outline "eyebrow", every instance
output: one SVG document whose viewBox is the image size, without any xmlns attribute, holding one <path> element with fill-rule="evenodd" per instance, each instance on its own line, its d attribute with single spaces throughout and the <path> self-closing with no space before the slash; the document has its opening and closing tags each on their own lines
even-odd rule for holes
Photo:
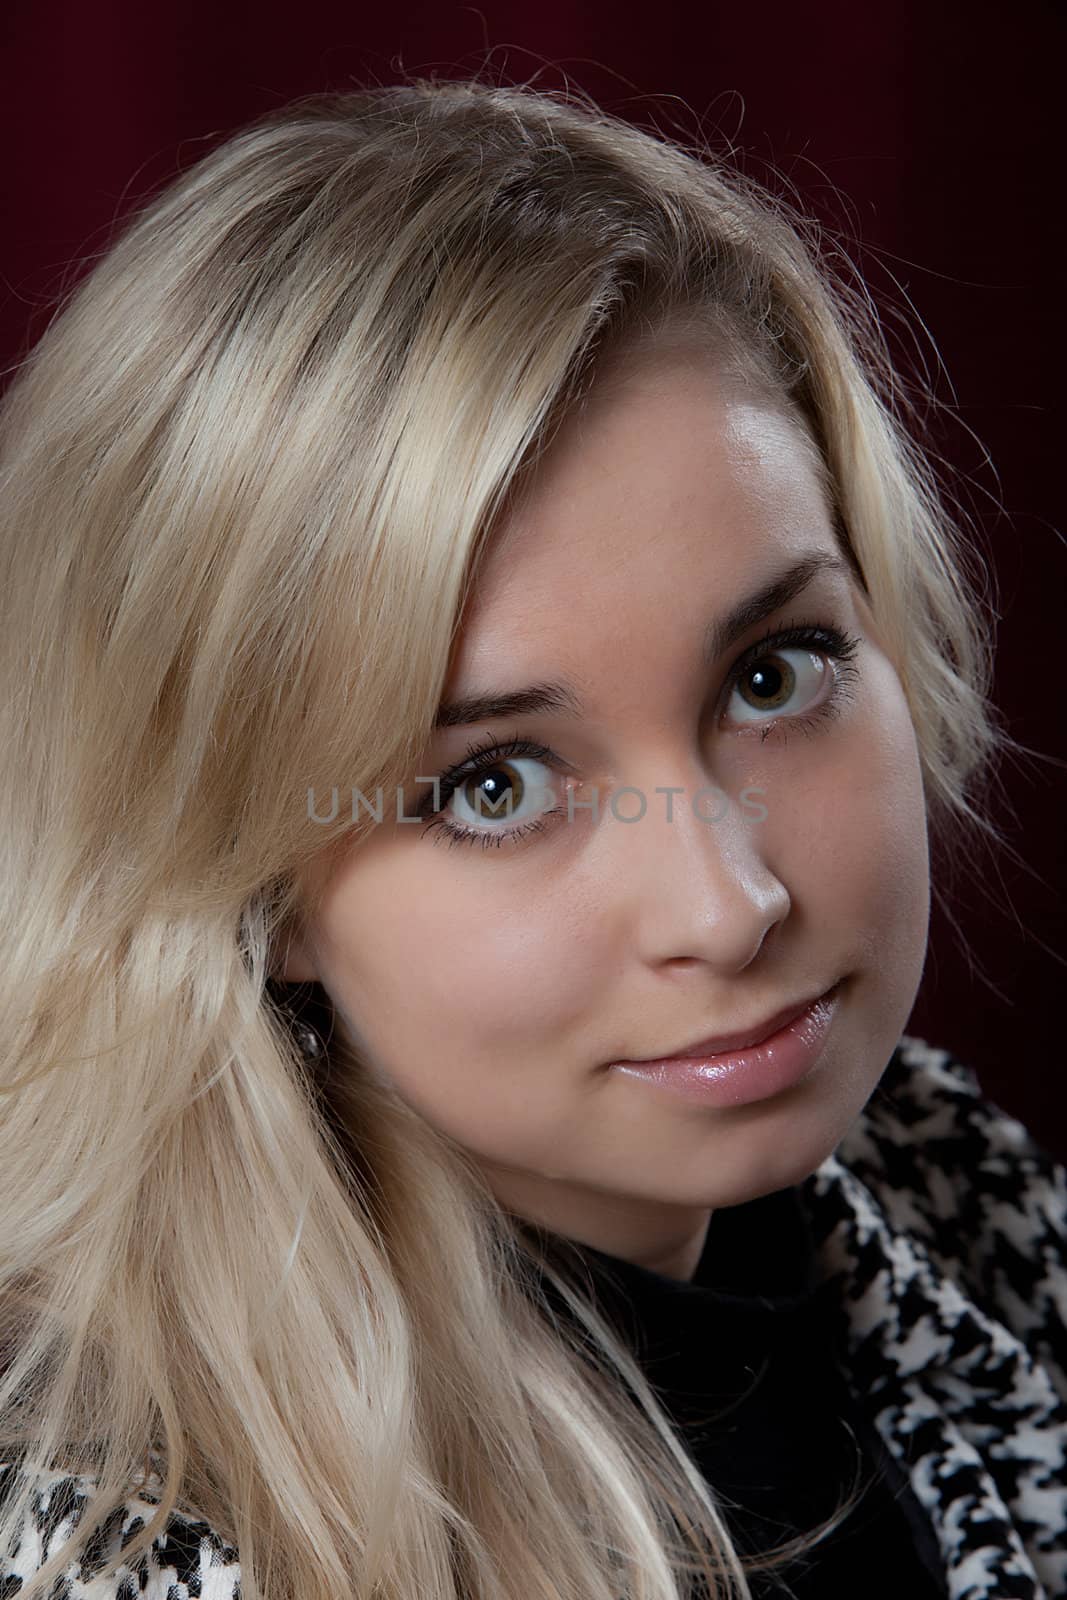
<svg viewBox="0 0 1067 1600">
<path fill-rule="evenodd" d="M 713 665 L 743 634 L 797 596 L 822 574 L 849 575 L 849 566 L 841 557 L 822 551 L 814 551 L 802 557 L 757 590 L 739 601 L 729 612 L 712 623 L 705 634 L 703 657 L 705 665 Z M 538 714 L 561 714 L 578 718 L 585 708 L 572 686 L 563 679 L 530 685 L 513 691 L 491 692 L 459 698 L 440 706 L 434 722 L 435 729 L 463 726 L 500 718 Z"/>
</svg>

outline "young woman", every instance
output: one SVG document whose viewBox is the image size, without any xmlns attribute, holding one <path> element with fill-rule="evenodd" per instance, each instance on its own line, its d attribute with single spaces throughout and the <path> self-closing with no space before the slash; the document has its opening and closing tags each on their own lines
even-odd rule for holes
<svg viewBox="0 0 1067 1600">
<path fill-rule="evenodd" d="M 0 1550 L 5 1593 L 249 1600 L 679 1600 L 685 1595 L 1052 1596 L 1067 1582 L 1065 1173 L 953 1058 L 903 1034 L 924 970 L 930 895 L 958 846 L 996 838 L 979 796 L 1002 733 L 989 701 L 989 628 L 924 457 L 893 409 L 893 378 L 865 299 L 821 267 L 801 221 L 711 158 L 645 135 L 572 99 L 483 84 L 419 82 L 300 101 L 237 133 L 144 208 L 70 297 L 8 389 L 2 424 L 3 983 L 0 1250 Z"/>
</svg>

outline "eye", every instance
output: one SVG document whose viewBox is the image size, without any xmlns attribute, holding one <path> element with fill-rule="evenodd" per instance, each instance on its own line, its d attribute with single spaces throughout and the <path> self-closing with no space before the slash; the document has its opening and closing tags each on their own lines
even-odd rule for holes
<svg viewBox="0 0 1067 1600">
<path fill-rule="evenodd" d="M 772 634 L 746 652 L 735 666 L 730 678 L 729 720 L 740 726 L 773 722 L 777 718 L 811 720 L 809 713 L 817 717 L 838 714 L 846 697 L 846 680 L 857 675 L 849 663 L 859 643 L 836 629 L 798 625 Z"/>
<path fill-rule="evenodd" d="M 497 757 L 484 762 L 479 769 L 462 777 L 456 782 L 445 810 L 451 808 L 457 824 L 479 827 L 498 827 L 502 822 L 516 826 L 526 823 L 550 809 L 554 800 L 544 762 L 531 758 L 513 757 L 504 759 Z"/>
<path fill-rule="evenodd" d="M 576 769 L 546 746 L 516 734 L 510 739 L 469 747 L 465 760 L 441 773 L 436 780 L 437 792 L 427 793 L 416 808 L 426 833 L 434 832 L 437 839 L 489 848 L 515 845 L 528 836 L 545 831 L 568 812 L 568 805 L 560 805 L 549 774 L 576 776 Z M 739 704 L 729 719 L 734 726 L 759 726 L 761 739 L 772 735 L 785 741 L 792 732 L 816 733 L 826 720 L 839 715 L 854 693 L 849 682 L 860 678 L 860 669 L 851 661 L 861 642 L 834 626 L 797 623 L 773 629 L 740 656 L 728 676 L 729 705 Z"/>
<path fill-rule="evenodd" d="M 547 773 L 564 773 L 574 770 L 548 747 L 517 734 L 502 743 L 496 740 L 469 749 L 466 760 L 440 774 L 436 811 L 433 807 L 434 794 L 427 794 L 417 809 L 424 822 L 424 830 L 451 844 L 476 844 L 486 848 L 516 844 L 527 835 L 545 830 L 548 818 L 557 816 L 565 809 L 559 805 Z"/>
<path fill-rule="evenodd" d="M 762 720 L 759 713 L 786 714 L 807 710 L 819 697 L 824 685 L 832 679 L 832 669 L 827 661 L 811 651 L 787 650 L 767 655 L 747 667 L 734 686 L 734 694 L 739 702 L 741 714 L 733 713 L 734 721 Z"/>
</svg>

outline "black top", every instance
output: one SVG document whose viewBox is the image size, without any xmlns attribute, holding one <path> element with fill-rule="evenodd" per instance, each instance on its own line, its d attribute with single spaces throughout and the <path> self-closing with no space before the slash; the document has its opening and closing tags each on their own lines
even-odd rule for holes
<svg viewBox="0 0 1067 1600">
<path fill-rule="evenodd" d="M 842 1524 L 799 1560 L 749 1579 L 753 1600 L 863 1595 L 865 1600 L 925 1600 L 948 1595 L 934 1527 L 912 1492 L 906 1473 L 854 1402 L 844 1381 L 828 1283 L 819 1284 L 816 1253 L 799 1185 L 742 1204 L 714 1210 L 694 1279 L 680 1282 L 581 1244 L 580 1252 L 593 1268 L 598 1301 L 623 1331 L 653 1389 L 680 1429 L 706 1481 L 720 1498 L 722 1514 L 740 1555 L 762 1553 L 799 1533 L 807 1533 L 832 1514 L 862 1466 L 860 1501 Z M 559 1299 L 546 1283 L 554 1308 Z"/>
</svg>

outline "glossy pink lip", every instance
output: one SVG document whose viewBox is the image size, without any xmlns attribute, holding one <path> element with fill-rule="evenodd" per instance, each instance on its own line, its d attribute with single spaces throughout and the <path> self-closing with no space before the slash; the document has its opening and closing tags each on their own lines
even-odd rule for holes
<svg viewBox="0 0 1067 1600">
<path fill-rule="evenodd" d="M 653 1058 L 628 1058 L 636 1064 L 652 1064 L 658 1061 L 684 1059 L 703 1059 L 759 1044 L 804 1014 L 822 995 L 831 991 L 823 989 L 805 999 L 782 1009 L 764 1021 L 746 1030 L 704 1038 L 692 1044 Z"/>
<path fill-rule="evenodd" d="M 755 1043 L 729 1049 L 641 1061 L 617 1061 L 608 1070 L 626 1079 L 646 1082 L 655 1093 L 675 1100 L 715 1107 L 734 1107 L 770 1100 L 814 1074 L 821 1060 L 839 1004 L 843 985 L 841 980 L 790 1020 Z"/>
</svg>

